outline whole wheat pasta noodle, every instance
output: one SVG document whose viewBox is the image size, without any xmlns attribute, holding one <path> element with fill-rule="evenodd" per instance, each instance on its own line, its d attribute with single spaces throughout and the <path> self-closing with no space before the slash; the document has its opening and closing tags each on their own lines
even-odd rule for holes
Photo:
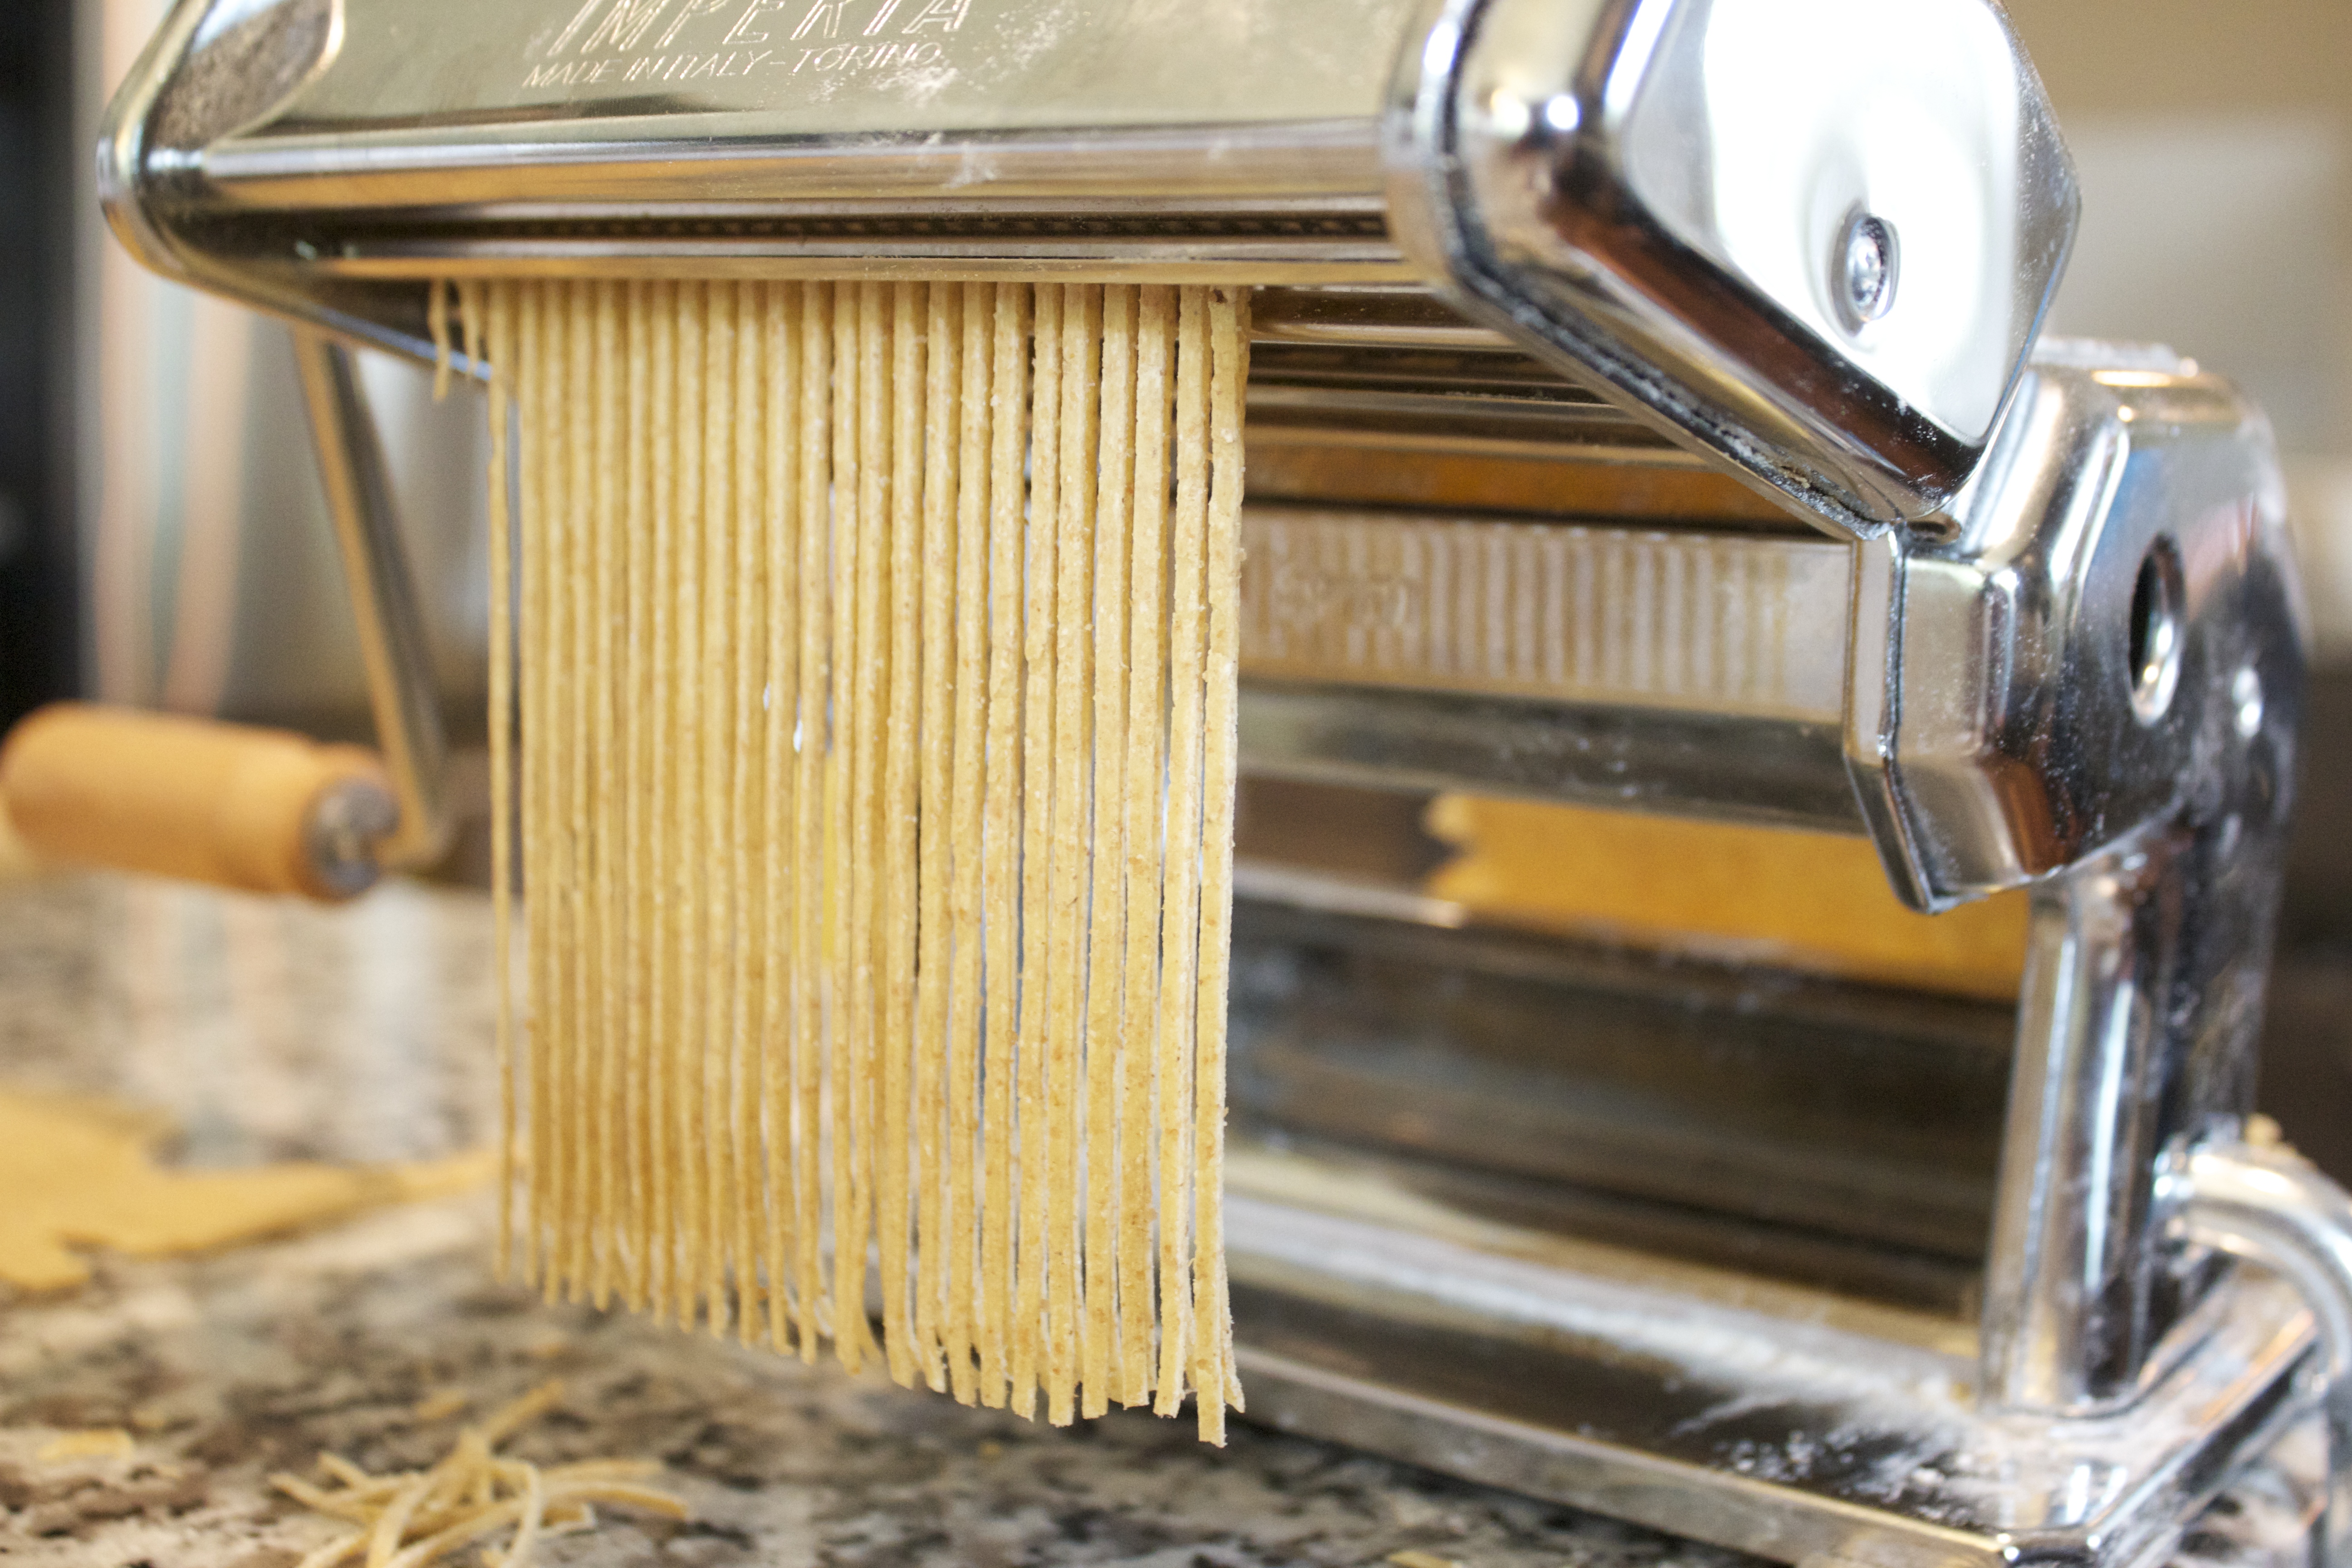
<svg viewBox="0 0 2352 1568">
<path fill-rule="evenodd" d="M 545 928 L 551 900 L 537 897 L 543 878 L 551 876 L 545 831 L 551 816 L 543 778 L 553 763 L 544 709 L 544 691 L 552 672 L 547 647 L 549 579 L 552 570 L 544 521 L 551 488 L 543 481 L 544 456 L 557 445 L 544 423 L 546 378 L 541 360 L 544 289 L 526 287 L 520 292 L 513 377 L 521 401 L 521 560 L 523 583 L 520 658 L 522 738 L 521 775 L 525 942 L 530 1014 L 525 1022 L 528 1080 L 523 1114 L 528 1120 L 528 1221 L 523 1241 L 523 1283 L 535 1288 L 549 1276 L 542 1227 L 549 1210 L 547 1185 L 553 1124 L 546 1082 L 553 1052 L 543 1047 L 546 1023 L 538 1014 L 553 988 L 549 979 L 559 949 Z"/>
<path fill-rule="evenodd" d="M 1087 1390 L 1086 1416 L 1109 1412 L 1113 1366 L 1118 1360 L 1119 1167 L 1119 1025 L 1122 1021 L 1124 938 L 1127 929 L 1127 530 L 1134 475 L 1134 295 L 1128 289 L 1105 289 L 1101 330 L 1101 405 L 1096 413 L 1096 501 L 1094 510 L 1094 614 L 1088 651 L 1094 660 L 1091 722 L 1094 726 L 1094 832 L 1087 857 L 1087 1016 L 1085 1052 L 1087 1183 L 1085 1316 L 1079 1377 Z"/>
<path fill-rule="evenodd" d="M 1118 1360 L 1118 1095 L 1124 999 L 1128 628 L 1128 536 L 1132 514 L 1135 307 L 1133 291 L 1111 288 L 1103 297 L 1093 615 L 1093 798 L 1085 1068 L 1087 1171 L 1085 1321 L 1081 1374 L 1089 1418 L 1108 1413 Z"/>
<path fill-rule="evenodd" d="M 548 637 L 551 668 L 564 673 L 546 682 L 548 784 L 551 800 L 546 884 L 540 900 L 548 905 L 557 951 L 583 946 L 577 863 L 582 844 L 579 771 L 584 750 L 576 726 L 583 681 L 574 679 L 583 652 L 583 595 L 563 591 L 584 581 L 580 544 L 583 535 L 573 500 L 587 477 L 588 414 L 572 395 L 575 331 L 572 289 L 554 290 L 545 307 L 544 337 L 548 418 L 557 430 L 545 458 L 552 483 L 546 515 L 551 559 Z M 578 1254 L 580 1181 L 589 1163 L 581 1146 L 589 1134 L 586 1086 L 580 1081 L 584 1016 L 576 990 L 585 984 L 585 964 L 557 967 L 545 1004 L 551 1054 L 551 1124 L 556 1146 L 551 1182 L 550 1298 L 575 1299 L 583 1270 Z"/>
<path fill-rule="evenodd" d="M 981 1397 L 979 1348 L 983 1343 L 982 1279 L 976 1199 L 980 1161 L 981 1027 L 985 800 L 983 784 L 988 687 L 987 577 L 992 524 L 992 454 L 994 446 L 993 348 L 999 306 L 994 285 L 963 285 L 961 356 L 963 372 L 957 452 L 957 579 L 949 837 L 950 850 L 947 1194 L 942 1286 L 947 1297 L 943 1349 L 954 1396 L 968 1405 Z"/>
<path fill-rule="evenodd" d="M 1196 1129 L 1192 1110 L 1201 847 L 1201 738 L 1205 626 L 1203 549 L 1208 498 L 1207 428 L 1210 394 L 1204 302 L 1200 290 L 1185 289 L 1179 298 L 1173 471 L 1177 486 L 1169 599 L 1169 763 L 1165 812 L 1160 1036 L 1157 1051 L 1160 1199 L 1156 1224 L 1160 1242 L 1160 1361 L 1155 1410 L 1164 1416 L 1178 1413 L 1192 1354 L 1191 1183 Z"/>
<path fill-rule="evenodd" d="M 703 302 L 706 406 L 726 415 L 703 420 L 704 608 L 703 612 L 700 856 L 711 882 L 700 905 L 708 950 L 705 974 L 730 967 L 733 936 L 740 915 L 740 859 L 730 826 L 737 748 L 731 710 L 736 647 L 733 598 L 744 589 L 734 558 L 733 447 L 740 397 L 731 380 L 735 364 L 735 293 L 730 284 L 706 284 Z M 725 1247 L 734 1233 L 730 1066 L 733 1009 L 721 992 L 705 996 L 700 1140 L 706 1200 L 700 1246 L 705 1320 L 714 1336 L 729 1328 Z"/>
<path fill-rule="evenodd" d="M 1030 426 L 1027 366 L 1030 317 L 1026 289 L 999 285 L 994 297 L 987 591 L 989 607 L 982 889 L 985 985 L 980 1129 L 985 1169 L 976 1207 L 982 1237 L 981 1302 L 977 1335 L 982 1404 L 1003 1408 L 1010 1393 L 1009 1342 L 1014 1329 L 1013 1304 L 1013 1139 L 1019 986 L 1019 935 L 1015 922 L 986 916 L 1016 906 L 1019 868 L 1018 813 L 1022 796 L 1021 662 L 1023 652 L 1023 463 Z"/>
<path fill-rule="evenodd" d="M 704 934 L 709 867 L 702 843 L 704 687 L 709 677 L 703 627 L 705 583 L 703 490 L 706 414 L 705 345 L 708 325 L 704 284 L 682 285 L 677 297 L 677 424 L 673 433 L 677 456 L 671 473 L 677 549 L 675 625 L 677 645 L 674 795 L 677 854 L 669 861 L 678 976 L 669 1050 L 673 1064 L 671 1103 L 676 1141 L 674 1184 L 680 1195 L 677 1254 L 676 1321 L 680 1328 L 692 1328 L 702 1303 L 700 1268 L 709 1195 L 705 1180 L 701 1062 L 708 1045 Z"/>
<path fill-rule="evenodd" d="M 767 1223 L 765 1256 L 771 1348 L 788 1352 L 797 1331 L 813 1347 L 815 1328 L 805 1313 L 805 1287 L 793 1277 L 792 1236 L 797 1218 L 798 1174 L 793 1160 L 792 1011 L 798 975 L 793 867 L 786 850 L 793 814 L 799 679 L 796 629 L 798 596 L 797 462 L 798 370 L 794 331 L 797 289 L 772 282 L 761 287 L 760 353 L 769 382 L 763 421 L 762 539 L 767 564 L 767 663 L 761 704 L 766 763 L 762 816 L 767 982 L 763 994 L 758 1049 L 761 1064 L 761 1138 Z"/>
<path fill-rule="evenodd" d="M 915 1221 L 919 1268 L 912 1328 L 926 1380 L 935 1392 L 949 1390 L 952 1236 L 949 1228 L 951 1179 L 947 1168 L 950 1066 L 949 975 L 955 955 L 949 904 L 954 741 L 950 714 L 961 655 L 954 636 L 957 493 L 954 470 L 961 422 L 961 287 L 942 282 L 924 289 L 925 353 L 920 557 L 920 708 L 915 729 L 919 754 L 914 816 L 918 836 L 913 1089 Z"/>
<path fill-rule="evenodd" d="M 652 677 L 653 466 L 646 435 L 652 427 L 654 356 L 650 348 L 647 285 L 632 281 L 623 307 L 625 493 L 626 641 L 618 695 L 624 717 L 621 742 L 625 749 L 621 831 L 625 861 L 620 897 L 627 1015 L 624 1022 L 624 1120 L 628 1145 L 627 1303 L 637 1311 L 651 1310 L 655 1146 L 649 1123 L 652 1023 L 647 914 L 653 875 L 648 804 L 656 736 L 649 716 Z"/>
<path fill-rule="evenodd" d="M 873 716 L 858 700 L 864 671 L 858 657 L 865 606 L 858 571 L 877 542 L 868 534 L 859 412 L 860 381 L 866 366 L 859 348 L 859 285 L 844 283 L 833 289 L 834 351 L 831 510 L 832 672 L 824 785 L 826 907 L 824 914 L 830 994 L 825 1102 L 832 1174 L 831 1211 L 834 1235 L 832 1314 L 836 1352 L 852 1372 L 862 1367 L 867 1341 L 864 1312 L 866 1262 L 856 1221 L 864 1184 L 858 1163 L 866 1151 L 858 1140 L 860 1085 L 856 1074 L 867 1010 L 858 984 L 867 976 L 859 948 L 863 867 L 854 857 L 860 816 L 856 767 L 864 731 Z"/>
<path fill-rule="evenodd" d="M 881 900 L 881 730 L 889 721 L 884 708 L 891 654 L 884 579 L 888 558 L 889 378 L 885 285 L 867 281 L 856 289 L 857 374 L 855 404 L 859 458 L 857 532 L 856 677 L 845 701 L 853 727 L 849 857 L 851 882 L 849 1058 L 845 1075 L 853 1136 L 846 1249 L 836 1249 L 838 1277 L 854 1280 L 854 1294 L 836 1298 L 842 1319 L 836 1329 L 847 1363 L 855 1371 L 871 1345 L 864 1305 L 867 1270 L 866 1239 L 873 1234 L 879 1159 L 876 1145 L 880 1087 L 877 949 Z"/>
<path fill-rule="evenodd" d="M 1120 1069 L 1120 1148 L 1122 1205 L 1118 1244 L 1121 1309 L 1120 1401 L 1130 1405 L 1149 1403 L 1154 1380 L 1151 1331 L 1156 1321 L 1153 1246 L 1157 1142 L 1152 1111 L 1159 1017 L 1163 794 L 1165 786 L 1165 663 L 1169 567 L 1166 533 L 1169 451 L 1173 385 L 1170 374 L 1176 326 L 1174 289 L 1146 286 L 1138 299 L 1137 379 L 1130 587 L 1129 742 L 1122 778 L 1128 797 L 1124 1013 Z"/>
<path fill-rule="evenodd" d="M 589 781 L 593 742 L 588 721 L 593 679 L 593 521 L 583 514 L 593 495 L 594 420 L 592 400 L 578 394 L 585 386 L 592 325 L 586 306 L 588 284 L 574 282 L 563 291 L 557 312 L 552 351 L 563 376 L 555 400 L 565 439 L 556 464 L 564 475 L 562 500 L 551 518 L 561 536 L 562 617 L 554 632 L 572 678 L 551 684 L 558 705 L 562 823 L 556 861 L 560 942 L 590 952 L 596 944 L 585 892 L 591 852 Z M 558 1123 L 564 1145 L 558 1270 L 568 1300 L 579 1300 L 591 1282 L 592 1267 L 586 1249 L 596 1132 L 601 1121 L 592 1078 L 597 1025 L 589 999 L 593 963 L 572 965 L 555 989 L 553 1030 L 562 1049 Z"/>
<path fill-rule="evenodd" d="M 912 1198 L 916 1174 L 909 1096 L 913 1077 L 917 898 L 916 791 L 918 635 L 921 584 L 918 557 L 922 526 L 923 391 L 918 286 L 901 283 L 890 289 L 888 363 L 891 466 L 888 495 L 889 539 L 887 591 L 889 653 L 879 815 L 882 906 L 877 961 L 880 981 L 876 1134 L 877 1256 L 883 1285 L 885 1343 L 892 1377 L 909 1384 L 931 1357 L 916 1343 L 909 1266 L 915 1261 Z"/>
<path fill-rule="evenodd" d="M 625 461 L 621 450 L 621 427 L 627 386 L 621 363 L 621 321 L 617 284 L 599 283 L 592 300 L 593 345 L 589 378 L 594 395 L 592 658 L 590 671 L 594 775 L 590 795 L 594 816 L 593 921 L 596 944 L 595 999 L 596 1061 L 592 1098 L 598 1125 L 594 1147 L 596 1194 L 593 1300 L 602 1310 L 624 1278 L 620 1216 L 627 1166 L 620 1086 L 628 1011 L 623 950 L 620 864 L 628 845 L 621 827 L 622 799 L 619 677 L 626 643 L 616 637 Z"/>
<path fill-rule="evenodd" d="M 1233 1373 L 1221 1208 L 1247 299 L 1236 290 L 1097 284 L 524 282 L 457 289 L 468 361 L 493 367 L 493 446 L 522 499 L 492 513 L 521 567 L 519 619 L 493 611 L 520 682 L 494 671 L 493 714 L 513 716 L 522 750 L 492 737 L 499 826 L 493 855 L 530 897 L 499 897 L 501 943 L 522 932 L 527 991 L 501 995 L 502 1109 L 521 1211 L 508 1224 L 525 1277 L 549 1294 L 604 1300 L 813 1356 L 828 1337 L 849 1365 L 879 1358 L 896 1379 L 1062 1422 L 1127 1402 L 1174 1412 L 1190 1394 L 1213 1441 L 1240 1394 Z"/>
<path fill-rule="evenodd" d="M 795 1268 L 802 1310 L 801 1353 L 811 1362 L 830 1320 L 822 1259 L 824 1104 L 825 866 L 822 858 L 831 639 L 828 527 L 831 408 L 831 291 L 828 284 L 798 285 L 800 487 L 795 521 L 799 549 L 800 691 L 795 732 L 794 860 L 795 869 L 795 994 L 793 1032 L 793 1117 L 790 1154 L 793 1167 Z"/>
<path fill-rule="evenodd" d="M 450 297 L 456 286 L 437 280 L 429 286 L 427 301 L 428 332 L 436 349 L 433 395 L 436 402 L 446 397 L 451 382 L 452 360 L 449 310 Z"/>
<path fill-rule="evenodd" d="M 1045 1149 L 1047 1179 L 1045 1378 L 1049 1421 L 1066 1426 L 1076 1418 L 1079 1342 L 1079 1220 L 1076 1204 L 1082 1132 L 1077 1120 L 1085 1016 L 1084 901 L 1087 889 L 1085 846 L 1088 802 L 1090 648 L 1096 635 L 1092 593 L 1101 329 L 1101 289 L 1086 284 L 1065 288 L 1061 380 L 1059 506 L 1055 520 L 1055 605 L 1050 623 L 1055 641 L 1053 789 L 1046 918 L 1049 979 L 1045 1031 Z"/>
<path fill-rule="evenodd" d="M 824 393 L 830 405 L 831 479 L 819 503 L 832 513 L 823 534 L 824 583 L 829 609 L 827 680 L 822 709 L 810 719 L 823 763 L 820 938 L 824 1011 L 819 1058 L 823 1065 L 821 1147 L 829 1154 L 827 1177 L 833 1249 L 827 1325 L 845 1364 L 857 1368 L 863 1342 L 846 1320 L 862 1312 L 862 1268 L 854 1279 L 847 1220 L 853 1205 L 854 1117 L 846 1102 L 848 1062 L 855 1053 L 852 1033 L 854 968 L 849 950 L 851 770 L 857 715 L 855 705 L 856 561 L 864 541 L 857 506 L 856 285 L 845 282 L 825 291 L 832 373 Z"/>
<path fill-rule="evenodd" d="M 645 305 L 651 359 L 651 417 L 646 428 L 653 562 L 646 832 L 651 843 L 642 904 L 651 973 L 646 1024 L 649 1076 L 643 1118 L 648 1128 L 654 1196 L 648 1254 L 652 1282 L 648 1310 L 658 1316 L 673 1312 L 680 1290 L 676 1240 L 682 1213 L 677 1178 L 677 1131 L 669 1103 L 677 1092 L 670 1047 L 675 1037 L 674 996 L 683 981 L 677 966 L 673 928 L 674 900 L 667 889 L 679 849 L 675 832 L 674 719 L 678 675 L 676 615 L 677 531 L 674 489 L 678 370 L 674 283 L 656 285 Z"/>
<path fill-rule="evenodd" d="M 1235 289 L 1212 289 L 1207 305 L 1211 384 L 1208 439 L 1211 448 L 1204 571 L 1208 627 L 1203 682 L 1203 818 L 1196 1025 L 1194 1168 L 1190 1184 L 1196 1203 L 1192 1367 L 1198 1418 L 1202 1439 L 1223 1445 L 1225 1404 L 1241 1402 L 1233 1360 L 1228 1284 L 1225 1277 L 1221 1179 L 1225 1122 L 1226 1045 L 1235 796 L 1238 765 L 1239 563 L 1241 517 L 1241 395 L 1247 379 L 1248 300 Z"/>
<path fill-rule="evenodd" d="M 1035 291 L 1029 507 L 1025 530 L 1020 879 L 1021 938 L 1018 1045 L 1018 1128 L 1031 1135 L 1018 1138 L 1018 1205 L 1013 1316 L 1010 1335 L 1011 1410 L 1033 1415 L 1042 1361 L 1051 1164 L 1048 1128 L 1048 1008 L 1051 985 L 1049 898 L 1054 775 L 1056 551 L 1062 480 L 1060 432 L 1064 289 L 1044 285 Z"/>
<path fill-rule="evenodd" d="M 499 1095 L 500 1158 L 496 1272 L 503 1282 L 513 1266 L 517 1115 L 512 934 L 515 857 L 513 813 L 515 739 L 513 531 L 510 477 L 512 405 L 508 381 L 501 374 L 491 381 L 488 403 L 490 453 L 488 503 L 489 601 L 488 721 L 492 799 L 491 842 L 494 921 L 495 1043 Z M 486 347 L 491 364 L 512 366 L 516 359 L 512 286 L 473 284 L 464 311 L 469 336 Z M 484 353 L 468 345 L 478 364 Z"/>
<path fill-rule="evenodd" d="M 759 1169 L 759 1118 L 762 1101 L 753 1029 L 761 1017 L 768 979 L 764 858 L 754 853 L 762 840 L 753 815 L 767 783 L 759 705 L 765 684 L 766 557 L 761 523 L 765 398 L 759 287 L 746 282 L 736 286 L 736 324 L 733 516 L 730 524 L 735 558 L 736 618 L 732 649 L 733 791 L 729 807 L 733 826 L 728 851 L 736 876 L 732 1010 L 730 1022 L 729 1076 L 732 1115 L 728 1180 L 735 1226 L 730 1261 L 740 1337 L 748 1344 L 755 1339 L 761 1300 L 761 1237 L 765 1184 Z"/>
</svg>

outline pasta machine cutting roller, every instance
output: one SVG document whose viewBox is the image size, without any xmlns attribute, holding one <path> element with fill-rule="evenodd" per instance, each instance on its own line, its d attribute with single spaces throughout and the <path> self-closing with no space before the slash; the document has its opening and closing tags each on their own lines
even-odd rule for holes
<svg viewBox="0 0 2352 1568">
<path fill-rule="evenodd" d="M 1012 279 L 1243 283 L 1255 288 L 1241 719 L 1245 771 L 1329 826 L 1339 805 L 1443 791 L 1866 840 L 1903 903 L 1936 915 L 1994 896 L 2031 900 L 2022 977 L 1993 998 L 1670 953 L 1487 921 L 1410 878 L 1340 874 L 1276 832 L 1246 842 L 1235 963 L 1231 1273 L 1252 1417 L 1792 1563 L 2136 1564 L 2169 1550 L 2231 1478 L 2293 1433 L 2327 1436 L 2316 1550 L 2352 1563 L 2352 1204 L 2248 1121 L 2303 689 L 2304 630 L 2265 421 L 2230 384 L 2161 350 L 2039 341 L 2078 207 L 2072 168 L 2033 68 L 1986 0 L 182 0 L 113 105 L 100 157 L 114 229 L 154 269 L 296 322 L 357 598 L 404 845 L 436 837 L 430 705 L 349 345 L 432 356 L 427 282 L 492 276 Z"/>
</svg>

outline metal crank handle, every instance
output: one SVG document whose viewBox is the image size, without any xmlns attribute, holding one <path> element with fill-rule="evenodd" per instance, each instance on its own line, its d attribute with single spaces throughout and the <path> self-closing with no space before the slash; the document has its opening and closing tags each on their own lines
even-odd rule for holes
<svg viewBox="0 0 2352 1568">
<path fill-rule="evenodd" d="M 2352 1568 L 2352 1194 L 2288 1148 L 2231 1142 L 2200 1145 L 2172 1160 L 2158 1179 L 2156 1199 L 2171 1213 L 2171 1231 L 2179 1240 L 2204 1245 L 2271 1268 L 2296 1287 L 2316 1319 L 2328 1377 L 2324 1407 L 2329 1445 L 2326 1508 L 2319 1525 L 2317 1568 Z"/>
<path fill-rule="evenodd" d="M 446 748 L 423 614 L 396 521 L 387 465 L 351 350 L 316 331 L 298 327 L 292 334 L 319 462 L 362 658 L 380 752 L 398 809 L 398 826 L 376 851 L 387 870 L 430 865 L 441 857 L 450 838 L 450 823 L 443 777 Z"/>
</svg>

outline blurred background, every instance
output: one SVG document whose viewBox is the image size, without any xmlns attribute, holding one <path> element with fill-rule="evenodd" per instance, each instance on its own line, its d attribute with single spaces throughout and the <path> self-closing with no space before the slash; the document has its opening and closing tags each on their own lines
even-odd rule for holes
<svg viewBox="0 0 2352 1568">
<path fill-rule="evenodd" d="M 41 701 L 78 694 L 365 738 L 368 729 L 360 666 L 338 580 L 289 344 L 281 329 L 151 279 L 121 255 L 97 218 L 89 152 L 101 103 L 168 8 L 163 0 L 6 0 L 0 18 L 0 265 L 12 286 L 0 293 L 0 728 Z M 2272 414 L 2290 467 L 2298 539 L 2316 620 L 2321 673 L 2304 749 L 2302 826 L 2266 1053 L 2264 1102 L 2297 1142 L 2339 1174 L 2352 1178 L 2352 6 L 2344 0 L 2011 0 L 2010 8 L 2053 95 L 2085 187 L 2084 229 L 2053 325 L 2063 334 L 2163 342 L 2245 383 Z M 454 735 L 481 733 L 487 612 L 479 414 L 467 394 L 434 405 L 424 374 L 385 361 L 366 369 L 392 458 Z"/>
</svg>

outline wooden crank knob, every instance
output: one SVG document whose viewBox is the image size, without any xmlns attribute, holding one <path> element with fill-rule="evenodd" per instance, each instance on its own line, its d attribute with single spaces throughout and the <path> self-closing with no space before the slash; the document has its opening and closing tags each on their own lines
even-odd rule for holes
<svg viewBox="0 0 2352 1568">
<path fill-rule="evenodd" d="M 376 847 L 397 826 L 398 809 L 379 758 L 364 748 L 323 744 L 292 732 L 89 704 L 59 702 L 21 720 L 0 746 L 0 802 L 26 847 L 42 860 L 138 872 L 246 890 L 341 901 L 366 890 L 382 875 Z"/>
</svg>

